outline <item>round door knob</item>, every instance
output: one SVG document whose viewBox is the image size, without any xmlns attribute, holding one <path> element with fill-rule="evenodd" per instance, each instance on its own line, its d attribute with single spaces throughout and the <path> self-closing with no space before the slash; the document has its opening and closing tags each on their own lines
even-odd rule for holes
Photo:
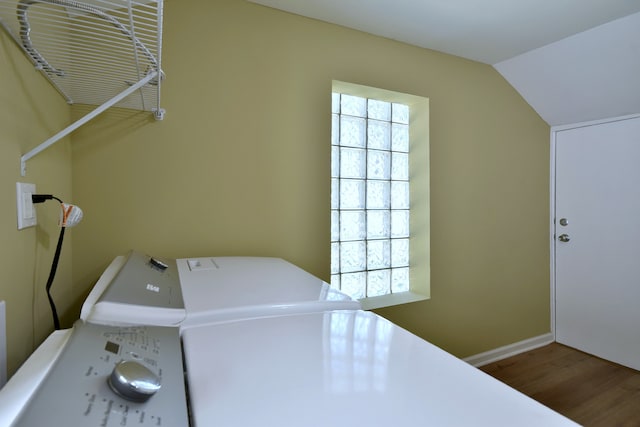
<svg viewBox="0 0 640 427">
<path fill-rule="evenodd" d="M 570 240 L 570 238 L 568 234 L 560 234 L 562 235 L 558 236 L 558 240 L 562 242 L 569 242 Z"/>
</svg>

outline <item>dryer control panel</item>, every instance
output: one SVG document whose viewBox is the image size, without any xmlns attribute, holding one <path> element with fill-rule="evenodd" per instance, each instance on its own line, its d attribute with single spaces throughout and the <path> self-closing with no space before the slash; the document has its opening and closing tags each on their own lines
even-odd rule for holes
<svg viewBox="0 0 640 427">
<path fill-rule="evenodd" d="M 88 324 L 78 321 L 74 326 L 70 339 L 49 373 L 19 417 L 15 426 L 49 425 L 71 427 L 110 426 L 165 426 L 172 427 L 189 426 L 180 339 L 178 328 L 153 326 L 122 327 Z M 132 390 L 150 394 L 143 399 L 121 392 L 109 384 L 118 373 L 123 361 L 138 366 L 128 376 L 121 378 Z M 149 375 L 155 381 L 149 392 Z M 145 376 L 137 377 L 137 372 L 143 372 Z"/>
<path fill-rule="evenodd" d="M 89 323 L 121 326 L 142 324 L 164 326 L 178 326 L 186 318 L 186 313 L 181 286 L 175 260 L 155 258 L 132 250 L 127 257 L 117 257 L 103 274 L 85 301 L 82 309 L 81 318 Z"/>
<path fill-rule="evenodd" d="M 125 264 L 109 286 L 100 297 L 99 302 L 105 302 L 129 304 L 136 306 L 142 306 L 177 309 L 185 309 L 175 260 L 162 260 L 133 251 L 128 256 Z"/>
</svg>

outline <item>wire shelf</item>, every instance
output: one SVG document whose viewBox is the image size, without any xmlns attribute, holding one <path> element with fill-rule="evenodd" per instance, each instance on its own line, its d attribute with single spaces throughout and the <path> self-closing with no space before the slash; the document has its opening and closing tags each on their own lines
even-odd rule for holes
<svg viewBox="0 0 640 427">
<path fill-rule="evenodd" d="M 155 72 L 154 77 L 132 94 L 117 102 L 114 106 L 146 111 L 160 111 L 160 84 L 163 74 L 161 70 L 162 17 L 162 0 L 139 1 L 123 0 L 87 0 L 82 2 L 73 0 L 0 0 L 0 23 L 22 49 L 35 66 L 56 88 L 69 104 L 101 105 Z"/>
<path fill-rule="evenodd" d="M 93 111 L 48 139 L 21 157 L 21 174 L 26 175 L 26 161 L 30 159 L 112 106 L 153 112 L 156 119 L 162 120 L 165 112 L 160 106 L 160 88 L 164 74 L 161 67 L 163 0 L 0 0 L 0 24 L 23 51 L 35 66 L 52 84 L 69 104 L 83 104 L 99 106 Z"/>
</svg>

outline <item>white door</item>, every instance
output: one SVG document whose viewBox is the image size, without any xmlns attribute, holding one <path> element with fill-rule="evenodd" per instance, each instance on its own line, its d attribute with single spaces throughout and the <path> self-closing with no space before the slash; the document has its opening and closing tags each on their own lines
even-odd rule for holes
<svg viewBox="0 0 640 427">
<path fill-rule="evenodd" d="M 594 125 L 556 131 L 555 210 L 555 312 L 557 341 L 603 358 L 640 370 L 640 116 Z"/>
</svg>

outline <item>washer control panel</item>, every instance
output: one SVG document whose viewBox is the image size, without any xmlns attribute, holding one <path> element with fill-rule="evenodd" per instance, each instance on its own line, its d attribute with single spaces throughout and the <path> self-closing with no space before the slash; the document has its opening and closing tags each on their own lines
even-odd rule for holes
<svg viewBox="0 0 640 427">
<path fill-rule="evenodd" d="M 174 427 L 189 426 L 181 348 L 178 328 L 153 326 L 122 327 L 88 324 L 78 321 L 74 326 L 70 339 L 49 373 L 19 417 L 16 426 L 52 425 L 69 427 L 114 426 L 163 426 Z M 126 376 L 134 396 L 115 392 L 109 384 L 113 374 L 122 370 L 123 361 L 136 369 L 127 369 L 130 379 Z M 152 394 L 147 388 L 149 376 L 155 380 Z M 139 392 L 150 394 L 143 399 L 135 399 Z M 139 382 L 140 372 L 144 374 L 145 382 Z"/>
</svg>

